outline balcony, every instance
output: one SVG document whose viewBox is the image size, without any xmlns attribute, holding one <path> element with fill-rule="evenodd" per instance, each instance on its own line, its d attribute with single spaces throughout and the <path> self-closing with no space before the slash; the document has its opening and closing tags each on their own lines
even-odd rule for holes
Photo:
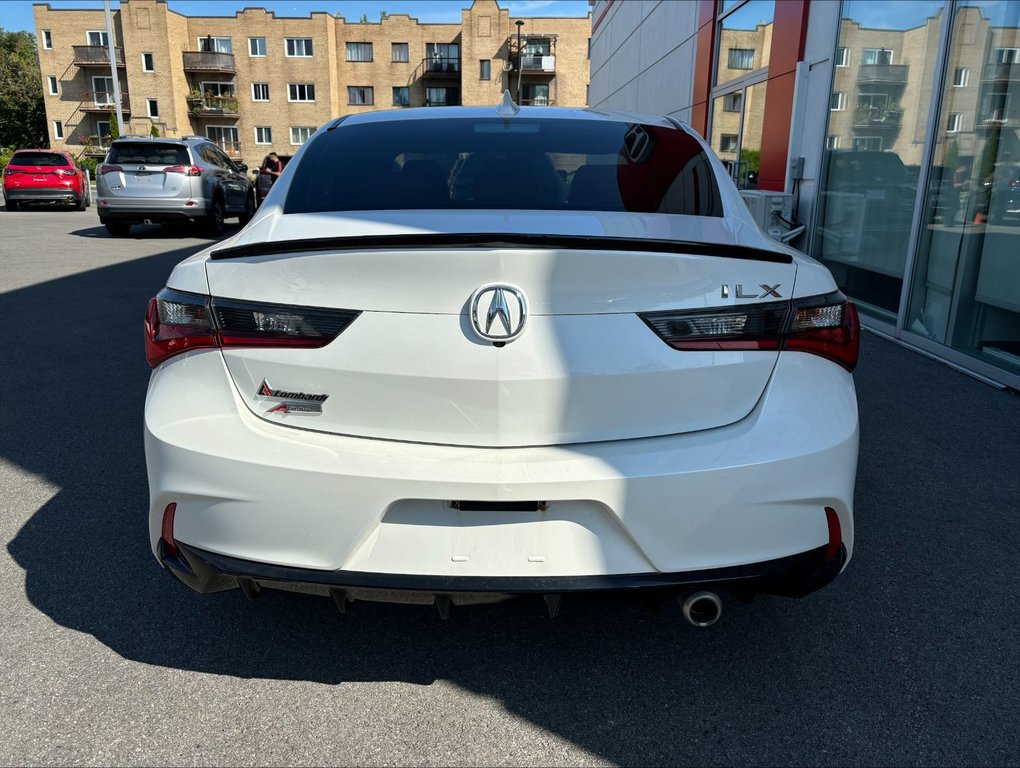
<svg viewBox="0 0 1020 768">
<path fill-rule="evenodd" d="M 1020 64 L 987 64 L 982 73 L 982 81 L 996 81 L 1003 82 L 1014 81 L 1012 82 L 1020 81 Z"/>
<path fill-rule="evenodd" d="M 547 97 L 535 97 L 533 98 L 522 98 L 520 104 L 522 106 L 555 106 L 555 101 Z"/>
<path fill-rule="evenodd" d="M 459 98 L 450 96 L 450 97 L 443 98 L 425 99 L 425 107 L 449 107 L 460 106 L 460 102 Z"/>
<path fill-rule="evenodd" d="M 867 84 L 880 84 L 905 85 L 910 65 L 874 64 L 860 66 L 858 70 L 857 82 Z"/>
<path fill-rule="evenodd" d="M 197 95 L 187 96 L 187 102 L 190 114 L 194 117 L 230 117 L 235 118 L 239 117 L 237 96 Z"/>
<path fill-rule="evenodd" d="M 113 93 L 109 92 L 87 92 L 78 108 L 84 112 L 108 113 L 115 110 L 115 97 Z M 128 94 L 126 91 L 121 91 L 122 112 L 126 115 L 130 114 L 130 108 Z"/>
<path fill-rule="evenodd" d="M 112 139 L 110 135 L 101 136 L 97 135 L 81 135 L 77 137 L 77 143 L 84 147 L 82 154 L 92 157 L 105 157 L 109 150 Z"/>
<path fill-rule="evenodd" d="M 555 56 L 548 54 L 537 54 L 535 55 L 525 55 L 520 58 L 520 70 L 523 75 L 536 74 L 555 75 Z"/>
<path fill-rule="evenodd" d="M 902 124 L 903 110 L 899 108 L 883 107 L 860 107 L 855 110 L 853 122 L 853 127 L 884 128 L 899 128 Z"/>
<path fill-rule="evenodd" d="M 193 51 L 184 51 L 183 56 L 184 71 L 191 73 L 227 73 L 232 74 L 236 72 L 234 55 L 232 53 L 212 52 L 203 51 L 199 52 Z"/>
<path fill-rule="evenodd" d="M 107 46 L 79 45 L 72 46 L 74 55 L 73 64 L 80 67 L 110 67 L 109 50 Z M 118 47 L 114 49 L 117 67 L 124 67 L 123 49 Z"/>
<path fill-rule="evenodd" d="M 451 57 L 426 57 L 422 62 L 422 72 L 424 77 L 445 79 L 448 78 L 459 79 L 461 67 L 459 58 Z"/>
</svg>

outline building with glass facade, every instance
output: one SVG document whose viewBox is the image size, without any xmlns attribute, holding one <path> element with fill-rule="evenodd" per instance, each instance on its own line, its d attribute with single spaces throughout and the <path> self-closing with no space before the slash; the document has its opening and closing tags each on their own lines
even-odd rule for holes
<svg viewBox="0 0 1020 768">
<path fill-rule="evenodd" d="M 796 220 L 806 231 L 792 244 L 828 265 L 844 292 L 859 304 L 865 326 L 991 381 L 1020 389 L 1020 3 L 1013 0 L 918 0 L 882 3 L 871 0 L 714 0 L 652 3 L 596 0 L 593 10 L 590 100 L 591 106 L 668 114 L 687 121 L 710 142 L 741 188 L 792 192 Z"/>
</svg>

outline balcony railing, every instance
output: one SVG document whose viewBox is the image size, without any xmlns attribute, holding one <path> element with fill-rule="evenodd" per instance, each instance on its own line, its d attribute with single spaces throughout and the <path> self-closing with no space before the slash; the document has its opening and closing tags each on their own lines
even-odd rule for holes
<svg viewBox="0 0 1020 768">
<path fill-rule="evenodd" d="M 239 116 L 238 107 L 238 100 L 236 96 L 220 96 L 207 94 L 187 96 L 187 101 L 190 113 L 194 116 Z"/>
<path fill-rule="evenodd" d="M 902 125 L 903 110 L 899 108 L 892 108 L 860 107 L 855 110 L 853 122 L 854 127 L 877 127 L 896 128 Z"/>
<path fill-rule="evenodd" d="M 547 97 L 535 97 L 531 98 L 522 98 L 520 102 L 521 106 L 552 106 L 556 103 L 553 99 Z"/>
<path fill-rule="evenodd" d="M 451 97 L 445 97 L 447 98 L 435 99 L 426 99 L 425 106 L 430 107 L 445 107 L 460 106 L 460 102 L 459 98 Z"/>
<path fill-rule="evenodd" d="M 906 84 L 909 65 L 878 64 L 867 64 L 859 66 L 857 81 L 862 83 Z"/>
<path fill-rule="evenodd" d="M 1020 81 L 1020 64 L 987 64 L 982 73 L 982 81 Z"/>
<path fill-rule="evenodd" d="M 232 53 L 197 51 L 184 51 L 183 55 L 184 71 L 189 72 L 219 72 L 232 73 L 236 72 L 234 56 Z"/>
<path fill-rule="evenodd" d="M 87 92 L 79 107 L 82 111 L 89 112 L 107 112 L 115 110 L 115 95 L 111 92 Z M 126 114 L 130 113 L 129 97 L 127 91 L 121 91 L 121 97 L 122 111 Z"/>
<path fill-rule="evenodd" d="M 461 67 L 459 58 L 451 57 L 426 57 L 422 62 L 422 71 L 427 76 L 452 76 L 459 77 Z"/>
<path fill-rule="evenodd" d="M 72 46 L 74 55 L 73 64 L 80 67 L 87 66 L 93 66 L 97 67 L 101 66 L 110 67 L 109 50 L 107 46 L 80 45 Z M 117 67 L 124 67 L 123 49 L 118 47 L 114 50 Z"/>
<path fill-rule="evenodd" d="M 523 74 L 534 73 L 546 73 L 551 74 L 555 73 L 555 56 L 546 54 L 534 55 L 529 55 L 525 54 L 520 60 L 521 70 Z"/>
<path fill-rule="evenodd" d="M 104 156 L 108 153 L 112 139 L 110 135 L 101 136 L 97 135 L 80 135 L 77 139 L 77 143 L 84 147 L 82 154 L 89 156 Z"/>
</svg>

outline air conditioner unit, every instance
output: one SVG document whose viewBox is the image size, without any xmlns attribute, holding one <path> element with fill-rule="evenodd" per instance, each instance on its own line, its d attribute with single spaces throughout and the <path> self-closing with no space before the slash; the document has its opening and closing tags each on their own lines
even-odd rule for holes
<svg viewBox="0 0 1020 768">
<path fill-rule="evenodd" d="M 742 190 L 740 193 L 758 227 L 770 237 L 778 241 L 791 228 L 781 220 L 792 221 L 792 210 L 793 198 L 791 194 L 779 192 L 755 190 Z"/>
</svg>

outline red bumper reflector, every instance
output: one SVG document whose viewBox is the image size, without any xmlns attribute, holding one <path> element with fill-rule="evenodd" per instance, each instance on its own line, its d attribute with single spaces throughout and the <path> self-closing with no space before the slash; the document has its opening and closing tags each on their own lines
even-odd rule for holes
<svg viewBox="0 0 1020 768">
<path fill-rule="evenodd" d="M 828 529 L 828 542 L 825 554 L 825 560 L 834 560 L 839 554 L 842 541 L 841 527 L 837 513 L 832 507 L 825 507 L 825 511 Z"/>
<path fill-rule="evenodd" d="M 174 520 L 176 508 L 176 502 L 167 505 L 163 513 L 161 531 L 161 539 L 163 543 L 164 552 L 168 555 L 175 558 L 179 556 L 180 552 L 174 539 Z"/>
</svg>

